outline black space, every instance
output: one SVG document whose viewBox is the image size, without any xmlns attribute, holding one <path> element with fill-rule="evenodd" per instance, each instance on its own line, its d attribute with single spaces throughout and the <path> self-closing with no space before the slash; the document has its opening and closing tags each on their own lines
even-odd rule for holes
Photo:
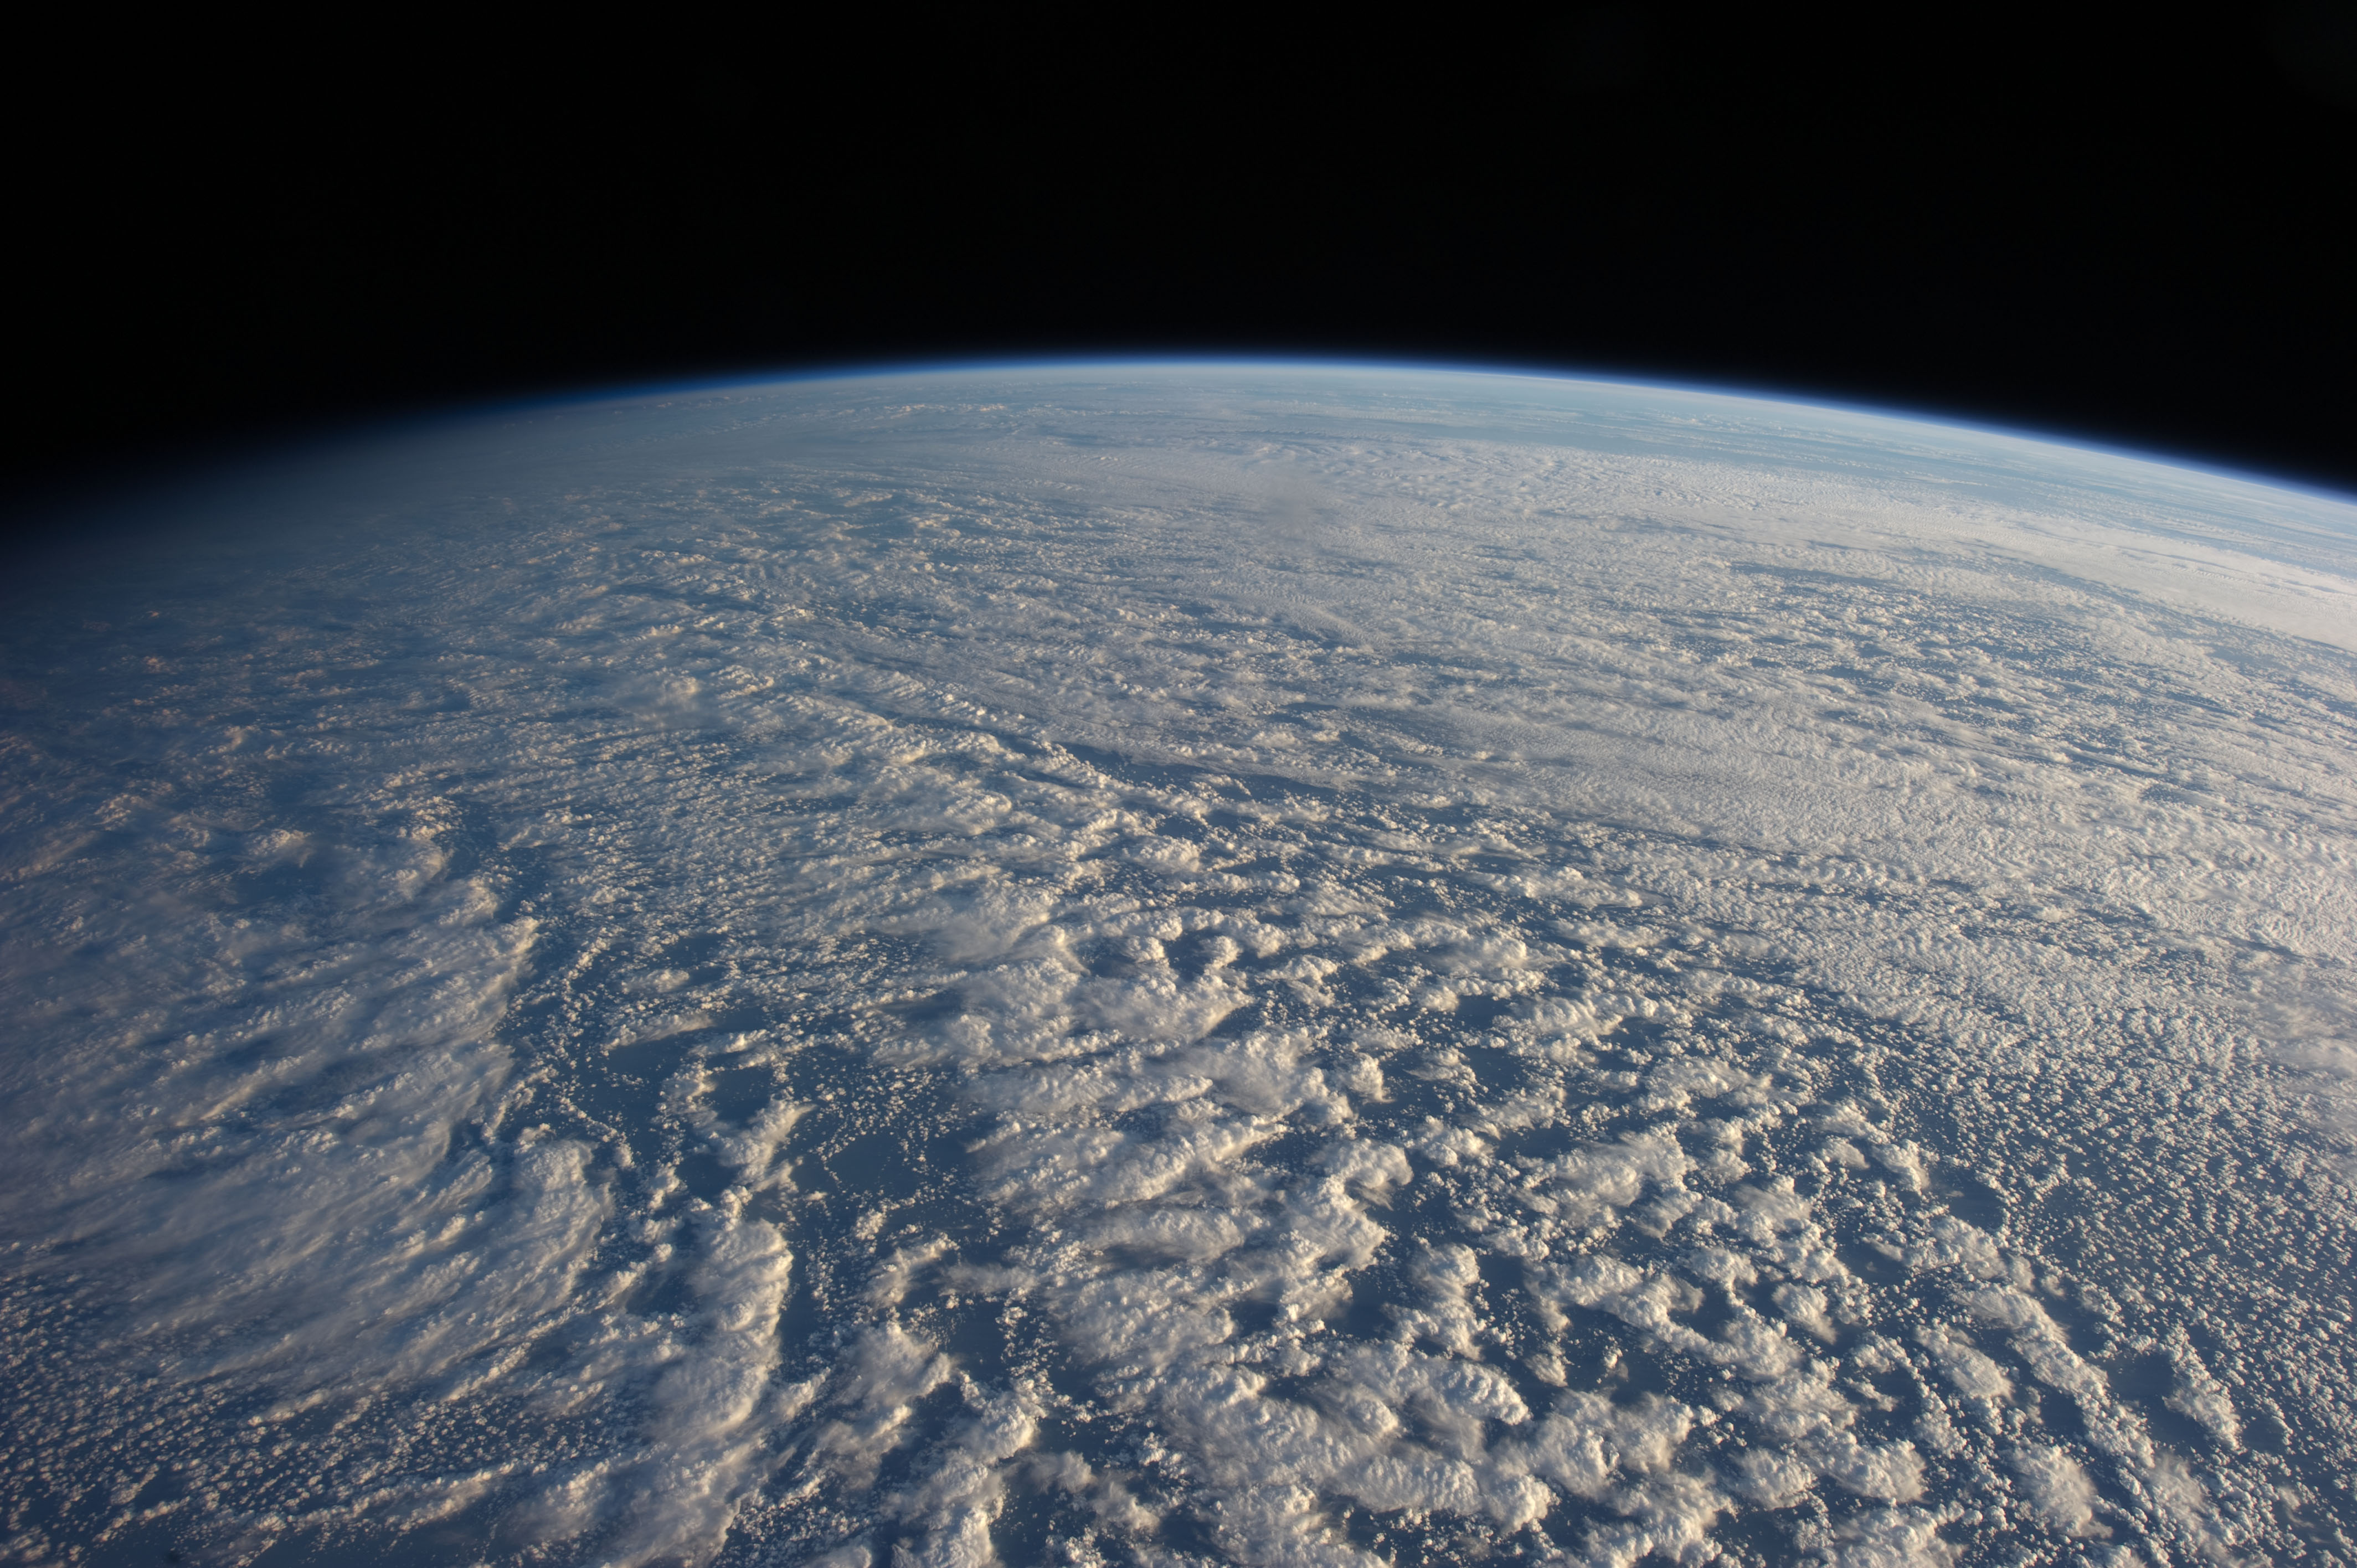
<svg viewBox="0 0 2357 1568">
<path fill-rule="evenodd" d="M 1956 12 L 1867 24 L 1653 7 L 1557 10 L 1534 21 L 1426 16 L 1372 43 L 1360 15 L 1346 43 L 1170 13 L 1100 34 L 1087 19 L 882 19 L 863 35 L 608 43 L 595 62 L 413 40 L 366 74 L 251 68 L 21 97 L 15 111 L 18 406 L 5 463 L 19 496 L 408 410 L 629 382 L 918 360 L 1142 352 L 1358 355 L 1656 376 L 1904 407 L 2058 432 L 2357 490 L 2348 212 L 2357 144 L 2357 71 L 2348 8 L 2291 6 L 2180 24 Z"/>
</svg>

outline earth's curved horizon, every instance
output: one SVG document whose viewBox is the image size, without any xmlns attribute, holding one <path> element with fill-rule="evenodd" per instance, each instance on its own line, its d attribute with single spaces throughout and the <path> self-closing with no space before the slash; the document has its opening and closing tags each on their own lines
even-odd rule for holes
<svg viewBox="0 0 2357 1568">
<path fill-rule="evenodd" d="M 2357 1158 L 2357 502 L 2028 435 L 1684 388 L 1438 369 L 1194 361 L 887 371 L 567 400 L 384 430 L 156 508 L 158 536 L 20 597 L 0 648 L 5 1318 L 0 1552 L 28 1563 L 756 1563 L 2357 1562 L 2351 1247 Z"/>
</svg>

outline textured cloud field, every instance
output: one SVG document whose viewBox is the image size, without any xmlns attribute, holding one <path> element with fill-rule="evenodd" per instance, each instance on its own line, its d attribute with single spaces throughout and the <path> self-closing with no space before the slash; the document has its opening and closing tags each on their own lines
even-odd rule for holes
<svg viewBox="0 0 2357 1568">
<path fill-rule="evenodd" d="M 215 521 L 23 599 L 7 629 L 0 1245 L 7 1554 L 38 1562 L 765 1563 L 1639 1562 L 2357 1562 L 2351 1250 L 2357 1024 L 2357 508 L 2250 484 L 1977 433 L 1703 395 L 1477 375 L 1204 368 L 884 377 L 576 406 L 404 435 L 189 499 Z"/>
</svg>

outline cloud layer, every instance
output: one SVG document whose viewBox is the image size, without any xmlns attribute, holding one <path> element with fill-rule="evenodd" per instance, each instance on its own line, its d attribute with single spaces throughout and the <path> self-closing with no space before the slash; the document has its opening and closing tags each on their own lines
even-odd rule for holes
<svg viewBox="0 0 2357 1568">
<path fill-rule="evenodd" d="M 2357 508 L 2124 458 L 1872 417 L 1620 387 L 1424 373 L 1200 369 L 887 378 L 564 409 L 406 437 L 249 485 L 247 532 L 96 574 L 27 615 L 7 656 L 5 1077 L 8 1551 L 29 1561 L 223 1561 L 364 1542 L 393 1562 L 1368 1563 L 1391 1560 L 1953 1562 L 2002 1541 L 2028 1560 L 2239 1560 L 2351 1549 L 2357 1433 L 2349 1334 L 2357 933 Z"/>
</svg>

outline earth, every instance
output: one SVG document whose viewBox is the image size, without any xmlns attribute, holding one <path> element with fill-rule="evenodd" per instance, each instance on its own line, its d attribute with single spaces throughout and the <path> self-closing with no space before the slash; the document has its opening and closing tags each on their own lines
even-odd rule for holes
<svg viewBox="0 0 2357 1568">
<path fill-rule="evenodd" d="M 1186 363 L 891 374 L 639 394 L 429 421 L 203 477 L 144 502 L 149 533 L 17 580 L 5 615 L 0 1075 L 0 1553 L 27 1563 L 1095 1564 L 2356 1563 L 2357 508 L 2343 499 L 2006 434 L 1676 389 L 1433 371 Z"/>
</svg>

